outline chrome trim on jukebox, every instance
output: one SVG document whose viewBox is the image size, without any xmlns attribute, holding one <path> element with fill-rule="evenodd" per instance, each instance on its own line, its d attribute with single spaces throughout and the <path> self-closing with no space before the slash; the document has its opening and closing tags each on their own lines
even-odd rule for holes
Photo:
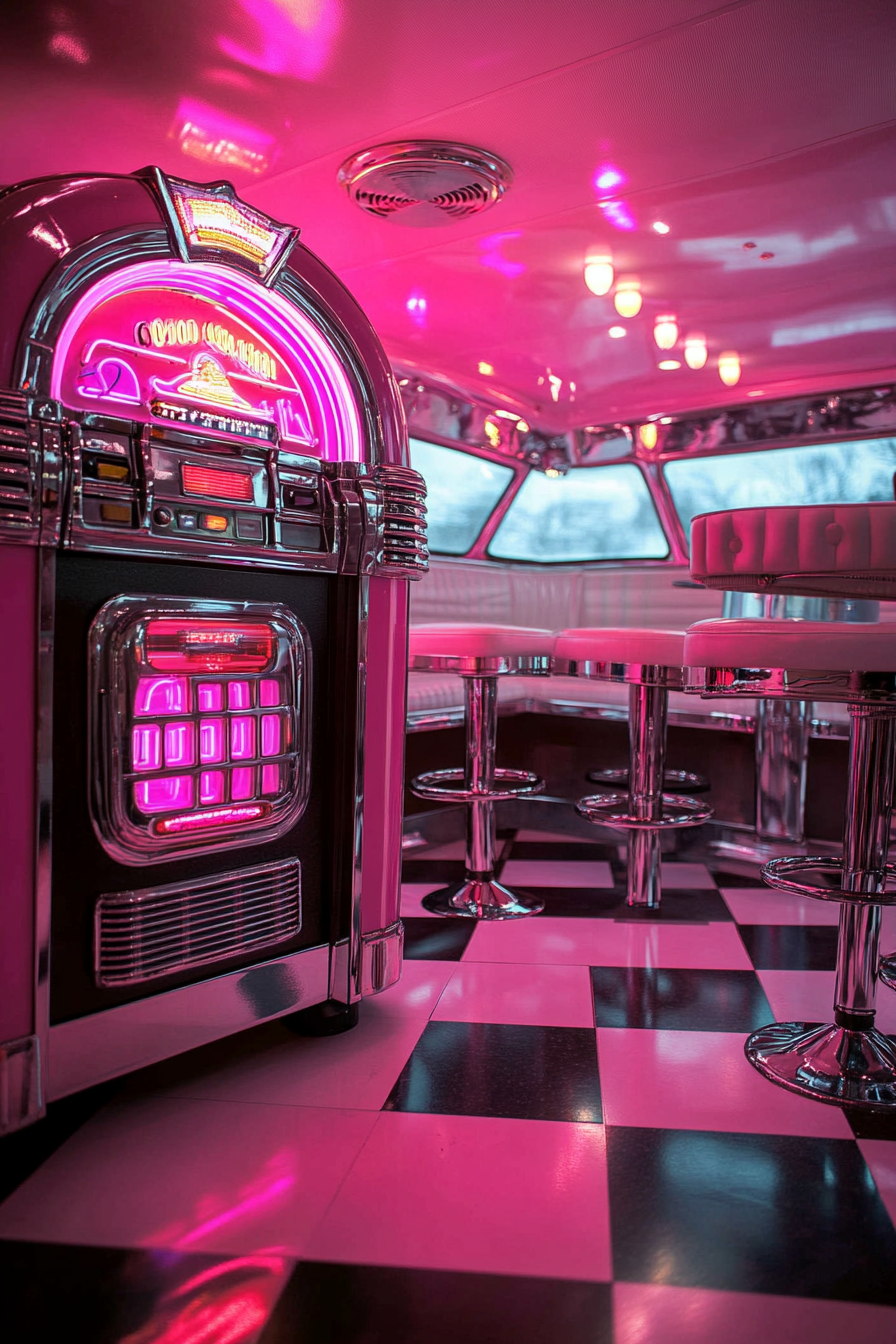
<svg viewBox="0 0 896 1344">
<path fill-rule="evenodd" d="M 352 855 L 350 929 L 348 939 L 340 939 L 331 946 L 329 997 L 339 1002 L 351 1004 L 360 998 L 362 946 L 361 913 L 363 866 L 364 781 L 369 619 L 369 578 L 362 577 L 359 584 L 358 605 L 358 671 L 356 697 L 356 731 L 354 761 L 354 799 L 352 823 Z"/>
<path fill-rule="evenodd" d="M 381 490 L 383 499 L 382 554 L 378 560 L 377 571 L 381 575 L 416 579 L 421 578 L 429 569 L 429 556 L 426 527 L 426 487 L 423 477 L 413 469 L 390 464 L 382 464 L 374 469 L 374 479 Z"/>
<path fill-rule="evenodd" d="M 38 1070 L 46 1070 L 48 1057 L 50 1018 L 50 962 L 52 887 L 53 720 L 56 583 L 56 552 L 41 548 L 39 579 L 39 639 L 37 669 L 37 824 L 35 868 L 34 973 L 34 1030 L 39 1042 L 37 1064 Z M 46 1101 L 46 1083 L 40 1088 L 44 1105 Z"/>
<path fill-rule="evenodd" d="M 105 850 L 122 864 L 138 866 L 275 839 L 293 826 L 304 811 L 310 787 L 309 731 L 311 686 L 310 642 L 302 623 L 283 605 L 130 595 L 109 600 L 94 619 L 89 632 L 89 736 L 92 826 Z M 260 651 L 241 649 L 256 626 L 266 631 Z M 152 624 L 167 627 L 155 652 Z M 168 626 L 179 621 L 186 629 L 169 633 Z M 265 742 L 266 720 L 275 720 Z M 232 655 L 237 664 L 229 669 L 225 660 Z M 153 667 L 158 675 L 138 675 Z"/>
<path fill-rule="evenodd" d="M 297 858 L 283 862 L 259 865 L 177 883 L 103 895 L 96 901 L 94 925 L 94 971 L 96 983 L 103 987 L 143 983 L 191 967 L 261 950 L 295 936 L 301 929 L 301 867 Z"/>
<path fill-rule="evenodd" d="M 42 1092 L 40 1040 L 35 1034 L 0 1044 L 0 1136 L 14 1131 L 39 1119 L 45 1112 L 45 1103 Z"/>
<path fill-rule="evenodd" d="M 363 935 L 361 948 L 360 991 L 362 997 L 379 993 L 388 988 L 399 980 L 401 973 L 404 938 L 404 927 L 399 919 L 390 928 Z"/>
<path fill-rule="evenodd" d="M 327 998 L 329 947 L 322 945 L 196 983 L 52 1026 L 47 1083 L 48 1100 L 53 1100 L 247 1028 L 321 1002 Z"/>
</svg>

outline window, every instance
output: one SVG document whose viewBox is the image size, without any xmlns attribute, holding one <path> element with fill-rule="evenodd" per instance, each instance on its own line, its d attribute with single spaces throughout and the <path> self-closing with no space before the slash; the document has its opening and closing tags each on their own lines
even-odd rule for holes
<svg viewBox="0 0 896 1344">
<path fill-rule="evenodd" d="M 554 563 L 620 559 L 665 559 L 669 547 L 643 474 L 633 463 L 598 467 L 573 468 L 566 476 L 554 478 L 534 471 L 529 474 L 502 521 L 488 550 L 494 558 Z"/>
<path fill-rule="evenodd" d="M 679 459 L 667 463 L 663 471 L 686 535 L 694 515 L 731 508 L 887 501 L 893 500 L 893 475 L 896 470 L 896 437 L 884 439 L 829 443 L 810 446 Z"/>
<path fill-rule="evenodd" d="M 428 545 L 432 552 L 460 556 L 469 551 L 479 535 L 486 521 L 514 476 L 514 468 L 472 454 L 412 438 L 410 442 L 411 463 L 423 475 L 427 486 L 427 519 Z"/>
</svg>

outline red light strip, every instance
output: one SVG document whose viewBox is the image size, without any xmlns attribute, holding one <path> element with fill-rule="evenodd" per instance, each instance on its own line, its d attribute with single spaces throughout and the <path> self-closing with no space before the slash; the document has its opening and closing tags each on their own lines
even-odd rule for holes
<svg viewBox="0 0 896 1344">
<path fill-rule="evenodd" d="M 270 803 L 254 803 L 218 808 L 210 811 L 181 814 L 173 817 L 157 820 L 154 825 L 156 834 L 165 835 L 245 823 L 256 820 L 270 811 Z"/>
<path fill-rule="evenodd" d="M 252 477 L 244 473 L 219 470 L 191 464 L 183 464 L 182 469 L 182 484 L 184 494 L 204 496 L 251 503 L 254 497 Z"/>
</svg>

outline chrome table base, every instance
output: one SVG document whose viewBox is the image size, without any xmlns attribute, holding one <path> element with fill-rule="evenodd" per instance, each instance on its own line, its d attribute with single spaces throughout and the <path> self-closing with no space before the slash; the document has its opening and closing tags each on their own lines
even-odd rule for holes
<svg viewBox="0 0 896 1344">
<path fill-rule="evenodd" d="M 538 913 L 544 909 L 544 902 L 525 893 L 513 892 L 493 879 L 468 877 L 460 883 L 442 888 L 427 895 L 420 904 L 431 913 L 442 916 L 494 920 L 517 918 Z"/>
<path fill-rule="evenodd" d="M 461 883 L 435 891 L 424 898 L 423 905 L 431 913 L 443 916 L 493 920 L 517 918 L 538 913 L 545 905 L 534 897 L 513 893 L 495 880 L 496 848 L 495 802 L 533 795 L 544 789 L 544 781 L 527 771 L 495 768 L 495 750 L 497 730 L 497 675 L 465 675 L 463 679 L 465 688 L 465 724 L 466 740 L 464 768 L 432 771 L 414 778 L 410 787 L 418 797 L 466 804 L 465 878 Z"/>
<path fill-rule="evenodd" d="M 752 1034 L 745 1044 L 745 1055 L 752 1065 L 769 1080 L 788 1090 L 822 1101 L 868 1109 L 896 1106 L 896 1050 L 886 1036 L 876 1029 L 852 1030 L 846 1027 L 790 1022 L 772 1024 Z"/>
</svg>

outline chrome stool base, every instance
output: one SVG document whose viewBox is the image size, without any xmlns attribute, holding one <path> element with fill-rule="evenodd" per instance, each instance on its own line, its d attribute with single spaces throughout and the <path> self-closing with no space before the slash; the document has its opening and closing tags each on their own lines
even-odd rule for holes
<svg viewBox="0 0 896 1344">
<path fill-rule="evenodd" d="M 811 1099 L 868 1110 L 896 1108 L 896 1047 L 876 1028 L 857 1030 L 830 1024 L 819 1025 L 802 1022 L 774 1023 L 753 1033 L 745 1042 L 745 1054 L 750 1063 L 771 1082 Z"/>
<path fill-rule="evenodd" d="M 491 774 L 491 782 L 486 789 L 467 787 L 466 772 L 463 768 L 450 768 L 431 771 L 420 774 L 412 780 L 411 787 L 416 796 L 429 800 L 460 803 L 470 803 L 478 801 L 504 801 L 536 794 L 544 790 L 545 781 L 531 772 L 509 768 L 495 767 Z"/>
<path fill-rule="evenodd" d="M 797 895 L 849 905 L 896 905 L 896 887 L 890 885 L 888 889 L 876 883 L 871 891 L 859 891 L 843 886 L 845 863 L 842 857 L 830 858 L 819 856 L 796 856 L 775 859 L 764 865 L 761 871 L 762 880 L 773 888 Z M 896 864 L 887 862 L 881 870 L 887 884 L 896 884 Z M 806 881 L 796 880 L 801 877 L 811 879 Z"/>
<path fill-rule="evenodd" d="M 679 795 L 665 794 L 661 796 L 661 814 L 654 816 L 640 816 L 631 811 L 630 794 L 617 794 L 595 795 L 580 800 L 576 805 L 576 811 L 590 821 L 600 822 L 612 828 L 650 831 L 700 825 L 712 815 L 712 809 L 704 806 L 695 799 Z"/>
<path fill-rule="evenodd" d="M 891 989 L 896 990 L 896 954 L 891 954 L 882 958 L 879 963 L 879 978 L 881 982 Z"/>
<path fill-rule="evenodd" d="M 665 769 L 663 779 L 663 790 L 674 793 L 682 791 L 695 792 L 707 792 L 711 786 L 709 779 L 699 773 L 672 769 Z M 585 777 L 588 782 L 626 791 L 630 789 L 630 768 L 626 767 L 588 771 Z"/>
<path fill-rule="evenodd" d="M 540 913 L 544 908 L 544 901 L 525 893 L 514 893 L 493 879 L 478 879 L 467 876 L 462 882 L 442 888 L 427 895 L 421 903 L 430 913 L 443 916 L 487 920 L 499 920 L 522 917 Z"/>
</svg>

